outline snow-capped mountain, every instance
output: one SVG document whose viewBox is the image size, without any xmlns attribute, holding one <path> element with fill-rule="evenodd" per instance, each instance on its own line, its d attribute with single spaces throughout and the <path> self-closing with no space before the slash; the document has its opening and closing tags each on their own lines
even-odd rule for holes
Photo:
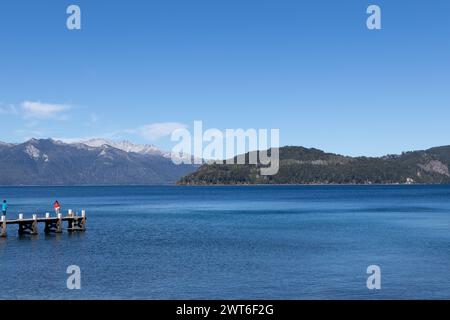
<svg viewBox="0 0 450 320">
<path fill-rule="evenodd" d="M 196 170 L 197 166 L 193 165 L 175 165 L 171 159 L 163 155 L 157 148 L 150 146 L 140 146 L 125 142 L 119 143 L 100 141 L 91 141 L 90 145 L 79 143 L 67 143 L 51 139 L 32 139 L 23 143 L 17 144 L 0 143 L 0 185 L 133 185 L 172 184 L 176 182 L 183 176 Z"/>
<path fill-rule="evenodd" d="M 192 163 L 200 163 L 203 161 L 199 158 L 195 158 L 187 154 L 185 155 L 181 153 L 172 155 L 172 152 L 162 150 L 153 145 L 145 144 L 135 144 L 129 141 L 125 140 L 120 141 L 116 141 L 108 139 L 98 138 L 92 139 L 75 143 L 75 145 L 82 145 L 94 148 L 109 147 L 121 150 L 128 153 L 136 153 L 144 155 L 148 155 L 159 156 L 169 159 L 175 158 L 179 159 L 190 158 L 192 159 Z"/>
<path fill-rule="evenodd" d="M 0 148 L 1 146 L 8 147 L 13 145 L 15 144 L 9 143 L 8 143 L 0 141 Z"/>
<path fill-rule="evenodd" d="M 97 138 L 79 142 L 85 145 L 96 148 L 104 146 L 108 146 L 127 152 L 127 153 L 132 152 L 142 154 L 163 156 L 170 159 L 170 152 L 165 152 L 161 150 L 153 145 L 149 145 L 145 144 L 146 145 L 135 144 L 131 142 L 126 140 L 120 141 L 115 141 L 107 139 Z"/>
</svg>

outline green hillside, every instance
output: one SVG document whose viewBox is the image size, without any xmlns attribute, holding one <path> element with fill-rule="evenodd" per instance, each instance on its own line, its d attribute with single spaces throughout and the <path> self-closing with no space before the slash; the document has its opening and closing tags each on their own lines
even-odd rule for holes
<svg viewBox="0 0 450 320">
<path fill-rule="evenodd" d="M 450 146 L 445 146 L 422 151 L 407 152 L 400 155 L 390 155 L 382 157 L 350 157 L 329 153 L 319 150 L 300 147 L 283 147 L 279 149 L 280 155 L 280 168 L 278 174 L 271 176 L 259 176 L 259 168 L 255 165 L 231 165 L 219 164 L 203 165 L 195 172 L 184 177 L 179 181 L 180 185 L 240 184 L 399 184 L 410 183 L 441 184 L 450 183 L 449 167 L 450 163 Z"/>
</svg>

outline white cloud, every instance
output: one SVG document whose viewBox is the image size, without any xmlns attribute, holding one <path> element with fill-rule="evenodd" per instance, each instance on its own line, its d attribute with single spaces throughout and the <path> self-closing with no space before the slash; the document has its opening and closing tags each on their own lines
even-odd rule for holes
<svg viewBox="0 0 450 320">
<path fill-rule="evenodd" d="M 130 133 L 135 133 L 148 140 L 153 141 L 171 135 L 173 131 L 178 129 L 187 128 L 185 124 L 174 122 L 167 122 L 163 123 L 156 123 L 145 125 L 140 127 L 136 130 L 130 130 Z"/>
<path fill-rule="evenodd" d="M 95 113 L 91 113 L 88 118 L 84 124 L 85 126 L 90 128 L 94 128 L 96 127 L 98 122 L 99 122 L 99 118 L 97 114 Z"/>
<path fill-rule="evenodd" d="M 37 102 L 28 101 L 24 101 L 21 105 L 23 111 L 26 118 L 38 119 L 42 120 L 47 119 L 66 120 L 68 115 L 64 113 L 71 109 L 71 106 L 63 104 L 52 104 Z"/>
<path fill-rule="evenodd" d="M 95 139 L 100 139 L 101 135 L 99 136 L 94 136 L 76 137 L 70 138 L 62 137 L 58 137 L 52 138 L 57 141 L 61 141 L 65 143 L 71 144 L 75 143 L 79 143 Z"/>
<path fill-rule="evenodd" d="M 4 105 L 0 103 L 0 114 L 7 115 L 15 115 L 19 113 L 14 105 Z"/>
<path fill-rule="evenodd" d="M 93 113 L 90 114 L 90 120 L 89 118 L 90 123 L 96 123 L 98 121 L 98 117 L 97 114 Z"/>
<path fill-rule="evenodd" d="M 48 136 L 46 132 L 42 130 L 36 129 L 38 130 L 19 129 L 18 129 L 13 132 L 13 134 L 22 138 L 22 140 L 28 140 L 32 138 L 37 138 L 37 139 L 41 138 L 45 138 Z"/>
<path fill-rule="evenodd" d="M 68 137 L 54 137 L 54 139 L 68 143 L 73 143 L 95 139 L 123 140 L 134 140 L 129 137 L 138 137 L 146 139 L 144 140 L 154 141 L 171 135 L 173 131 L 183 128 L 187 128 L 188 126 L 184 124 L 175 122 L 168 122 L 164 123 L 154 123 L 146 125 L 141 126 L 135 129 L 125 129 L 112 132 L 105 132 L 95 135 L 86 136 Z"/>
</svg>

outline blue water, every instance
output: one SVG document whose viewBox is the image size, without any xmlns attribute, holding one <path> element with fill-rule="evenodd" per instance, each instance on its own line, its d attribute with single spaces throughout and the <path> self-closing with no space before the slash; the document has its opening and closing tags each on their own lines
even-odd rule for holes
<svg viewBox="0 0 450 320">
<path fill-rule="evenodd" d="M 33 213 L 51 211 L 51 204 L 57 198 L 65 209 L 88 210 L 87 233 L 45 236 L 42 227 L 38 236 L 17 237 L 17 227 L 9 226 L 7 239 L 0 239 L 0 299 L 432 299 L 450 299 L 450 186 L 266 186 L 244 187 L 154 187 L 0 188 L 0 196 L 10 201 L 9 217 L 14 218 L 19 210 L 29 216 Z M 381 268 L 381 290 L 371 291 L 366 288 L 367 266 L 376 264 Z M 70 264 L 81 267 L 81 290 L 68 290 L 66 269 Z"/>
</svg>

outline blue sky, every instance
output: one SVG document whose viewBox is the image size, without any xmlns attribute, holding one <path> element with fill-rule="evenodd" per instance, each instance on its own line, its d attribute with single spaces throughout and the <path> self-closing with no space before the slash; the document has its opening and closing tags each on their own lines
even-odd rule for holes
<svg viewBox="0 0 450 320">
<path fill-rule="evenodd" d="M 280 129 L 281 145 L 301 145 L 349 155 L 379 155 L 450 144 L 450 2 L 446 0 L 384 1 L 264 0 L 181 0 L 137 1 L 63 0 L 5 1 L 0 3 L 0 141 L 20 142 L 31 137 L 76 139 L 96 136 L 128 139 L 140 143 L 151 143 L 166 149 L 172 147 L 166 133 L 178 126 L 192 127 L 194 120 L 202 120 L 206 128 L 231 128 Z M 380 5 L 382 12 L 382 30 L 372 32 L 366 28 L 366 9 L 371 4 Z M 82 11 L 82 30 L 70 31 L 66 29 L 66 8 L 71 4 L 79 5 Z"/>
</svg>

